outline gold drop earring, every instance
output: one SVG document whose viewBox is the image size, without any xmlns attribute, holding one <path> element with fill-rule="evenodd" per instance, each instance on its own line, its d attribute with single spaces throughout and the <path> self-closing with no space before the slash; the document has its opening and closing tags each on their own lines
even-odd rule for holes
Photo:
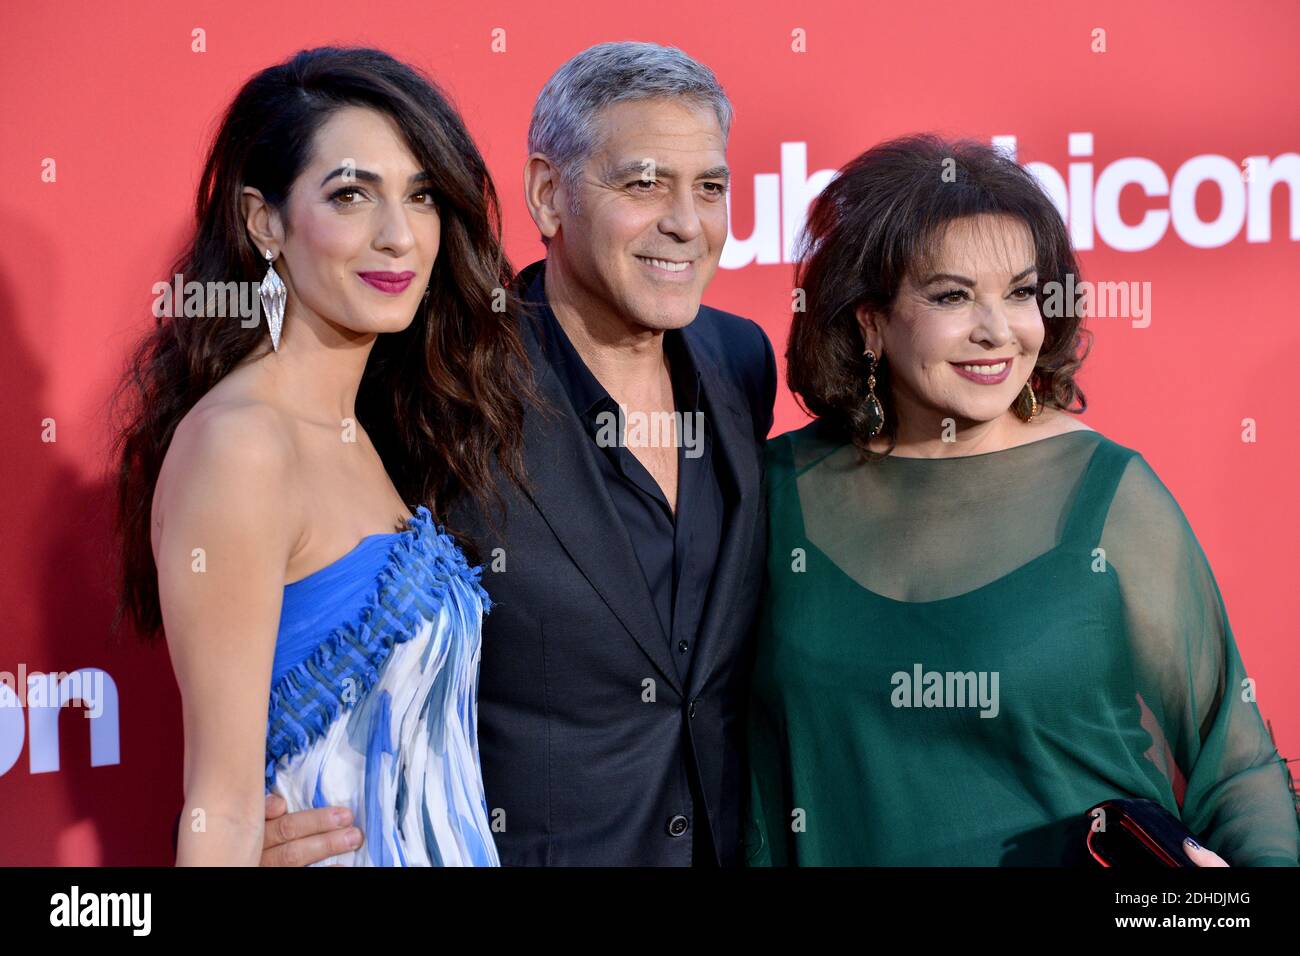
<svg viewBox="0 0 1300 956">
<path fill-rule="evenodd" d="M 1027 422 L 1039 414 L 1040 407 L 1031 384 L 1027 381 L 1019 394 L 1013 407 L 1018 417 Z"/>
</svg>

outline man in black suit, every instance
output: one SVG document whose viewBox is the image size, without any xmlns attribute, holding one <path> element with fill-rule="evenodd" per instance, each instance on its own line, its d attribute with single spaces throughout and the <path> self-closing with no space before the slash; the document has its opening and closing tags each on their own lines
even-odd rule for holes
<svg viewBox="0 0 1300 956">
<path fill-rule="evenodd" d="M 771 343 L 754 322 L 700 304 L 727 237 L 725 149 L 732 109 L 711 71 L 674 49 L 640 43 L 610 43 L 587 49 L 560 68 L 539 95 L 530 127 L 524 194 L 548 255 L 520 272 L 517 293 L 526 305 L 521 329 L 545 412 L 530 407 L 525 418 L 526 494 L 502 481 L 507 508 L 495 526 L 466 499 L 453 506 L 448 523 L 476 543 L 494 608 L 484 621 L 478 707 L 478 734 L 487 802 L 503 865 L 735 865 L 741 862 L 745 703 L 753 622 L 762 586 L 766 533 L 762 517 L 761 450 L 772 421 L 777 372 Z M 318 833 L 298 846 L 303 862 L 324 858 L 330 833 Z M 269 818 L 266 863 L 275 861 L 277 822 Z M 304 814 L 296 833 L 317 829 Z"/>
</svg>

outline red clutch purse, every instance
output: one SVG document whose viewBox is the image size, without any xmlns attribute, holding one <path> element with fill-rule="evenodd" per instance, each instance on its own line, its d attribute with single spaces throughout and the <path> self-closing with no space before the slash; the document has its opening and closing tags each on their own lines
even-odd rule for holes
<svg viewBox="0 0 1300 956">
<path fill-rule="evenodd" d="M 1091 824 L 1087 837 L 1087 848 L 1093 860 L 1103 867 L 1193 867 L 1197 866 L 1185 852 L 1183 842 L 1188 837 L 1196 838 L 1179 819 L 1158 803 L 1147 799 L 1112 799 L 1097 804 L 1087 811 Z"/>
</svg>

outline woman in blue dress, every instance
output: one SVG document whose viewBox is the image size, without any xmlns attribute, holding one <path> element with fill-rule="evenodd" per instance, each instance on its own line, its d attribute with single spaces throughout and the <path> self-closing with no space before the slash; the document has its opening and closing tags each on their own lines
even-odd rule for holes
<svg viewBox="0 0 1300 956">
<path fill-rule="evenodd" d="M 185 748 L 177 865 L 257 865 L 261 859 L 268 793 L 282 797 L 289 811 L 344 805 L 353 822 L 327 863 L 364 866 L 498 865 L 476 747 L 476 699 L 482 615 L 492 609 L 480 572 L 437 518 L 459 494 L 482 498 L 495 468 L 521 484 L 522 402 L 532 394 L 513 301 L 501 297 L 513 279 L 501 248 L 498 202 L 485 165 L 454 109 L 426 77 L 378 50 L 322 48 L 301 53 L 250 78 L 224 114 L 201 176 L 193 237 L 168 274 L 182 279 L 155 286 L 155 327 L 137 349 L 120 391 L 118 504 L 123 563 L 121 615 L 147 638 L 165 637 L 181 693 Z"/>
</svg>

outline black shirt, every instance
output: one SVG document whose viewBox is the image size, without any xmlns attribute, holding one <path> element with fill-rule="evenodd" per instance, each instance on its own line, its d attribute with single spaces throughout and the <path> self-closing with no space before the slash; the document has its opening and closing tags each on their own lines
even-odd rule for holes
<svg viewBox="0 0 1300 956">
<path fill-rule="evenodd" d="M 680 330 L 665 330 L 662 343 L 669 362 L 675 407 L 679 414 L 677 516 L 654 478 L 618 437 L 624 434 L 619 407 L 578 354 L 545 299 L 544 260 L 523 271 L 523 299 L 532 304 L 540 322 L 541 343 L 578 416 L 591 436 L 605 485 L 630 538 L 683 682 L 688 673 L 721 539 L 725 504 L 714 461 L 714 442 L 702 411 L 703 382 Z M 629 421 L 628 442 L 636 444 L 635 423 Z M 652 441 L 658 430 L 646 429 L 645 440 Z"/>
</svg>

